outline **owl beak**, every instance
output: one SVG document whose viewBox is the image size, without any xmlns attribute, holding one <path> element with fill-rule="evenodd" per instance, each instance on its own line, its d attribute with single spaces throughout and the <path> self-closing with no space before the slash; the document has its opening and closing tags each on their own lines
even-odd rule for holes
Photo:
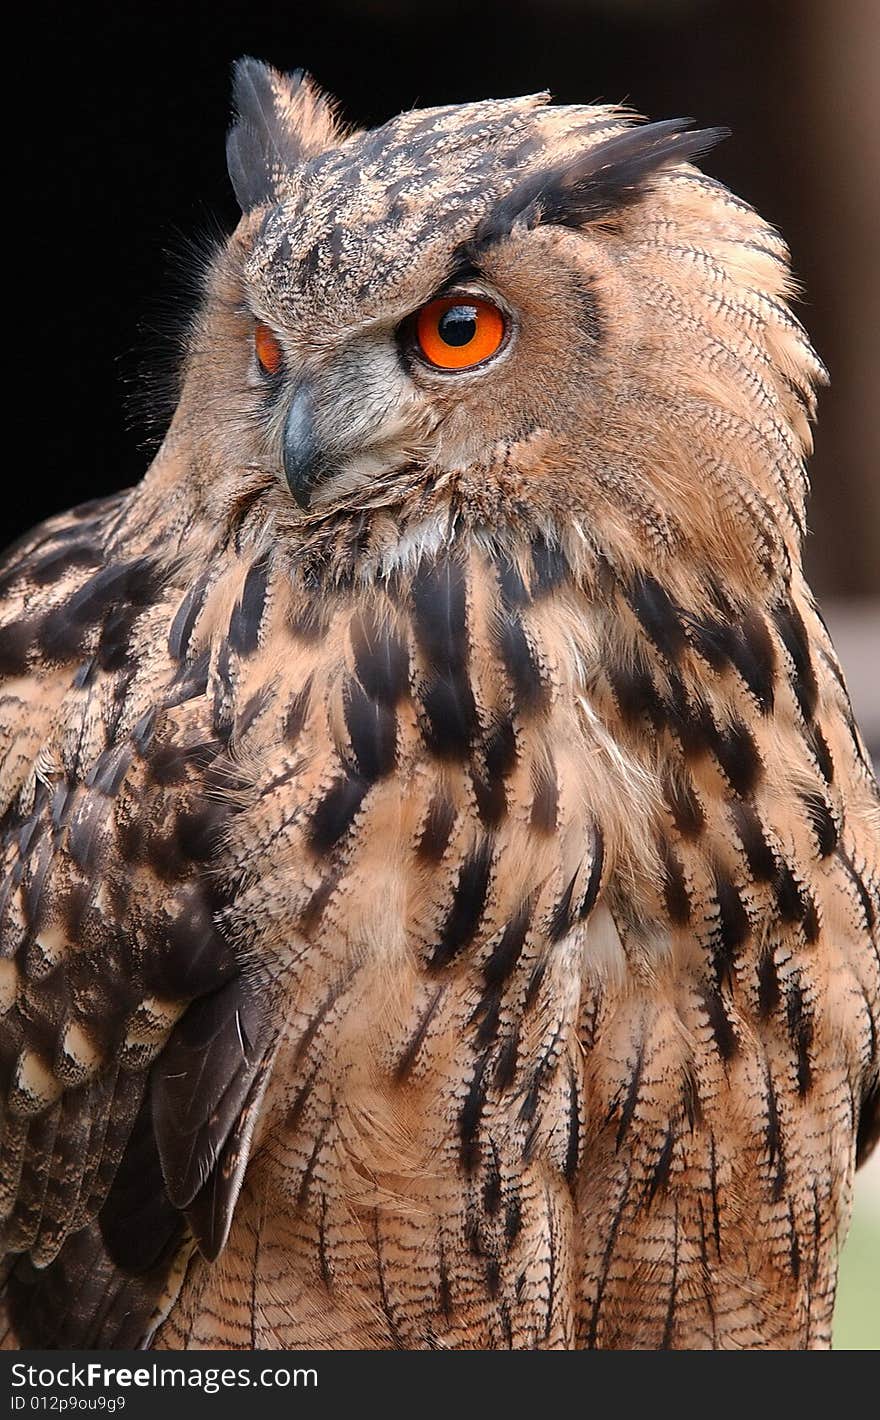
<svg viewBox="0 0 880 1420">
<path fill-rule="evenodd" d="M 290 490 L 297 504 L 305 511 L 309 508 L 313 492 L 324 476 L 324 453 L 317 435 L 313 394 L 308 383 L 302 383 L 295 389 L 284 424 L 282 447 L 283 466 Z"/>
</svg>

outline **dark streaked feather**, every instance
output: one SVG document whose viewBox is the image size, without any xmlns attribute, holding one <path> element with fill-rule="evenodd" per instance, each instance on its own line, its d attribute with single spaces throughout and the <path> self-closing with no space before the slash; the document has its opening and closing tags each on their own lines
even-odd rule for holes
<svg viewBox="0 0 880 1420">
<path fill-rule="evenodd" d="M 151 1271 L 136 1277 L 127 1277 L 112 1264 L 95 1221 L 67 1239 L 53 1266 L 44 1269 L 35 1268 L 27 1257 L 17 1259 L 7 1282 L 11 1318 L 21 1345 L 79 1349 L 101 1347 L 133 1349 L 142 1346 L 149 1321 L 164 1286 L 168 1263 L 167 1256 Z"/>
<path fill-rule="evenodd" d="M 215 1260 L 225 1245 L 249 1156 L 251 1134 L 269 1078 L 270 1060 L 267 1055 L 259 1064 L 239 1113 L 205 1184 L 186 1209 L 186 1218 L 204 1257 L 209 1261 Z"/>
<path fill-rule="evenodd" d="M 172 1204 L 186 1209 L 206 1182 L 246 1098 L 262 1058 L 262 1018 L 258 1008 L 240 978 L 234 978 L 216 992 L 191 1006 L 176 1027 L 156 1067 L 152 1084 L 153 1122 L 165 1182 Z"/>
<path fill-rule="evenodd" d="M 577 227 L 611 217 L 643 198 L 650 179 L 664 164 L 686 162 L 700 155 L 728 134 L 728 129 L 715 128 L 686 132 L 693 119 L 675 119 L 632 127 L 559 166 L 529 175 L 495 206 L 466 245 L 470 254 L 509 235 L 516 226 L 534 227 L 544 223 Z"/>
<path fill-rule="evenodd" d="M 317 153 L 332 140 L 334 122 L 330 106 L 313 87 L 309 78 L 302 69 L 283 75 L 252 58 L 244 57 L 236 62 L 233 72 L 233 99 L 237 119 L 227 138 L 227 163 L 230 179 L 242 210 L 248 212 L 277 198 L 279 182 L 283 175 Z"/>
</svg>

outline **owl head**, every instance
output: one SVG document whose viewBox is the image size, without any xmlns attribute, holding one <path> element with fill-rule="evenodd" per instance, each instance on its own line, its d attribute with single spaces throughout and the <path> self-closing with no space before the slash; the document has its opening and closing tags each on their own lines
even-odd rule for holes
<svg viewBox="0 0 880 1420">
<path fill-rule="evenodd" d="M 330 546 L 356 535 L 364 566 L 375 569 L 465 527 L 478 537 L 515 537 L 526 531 L 579 542 L 619 565 L 689 555 L 734 577 L 769 576 L 798 553 L 804 513 L 803 461 L 821 366 L 786 303 L 789 281 L 785 244 L 748 206 L 690 164 L 722 135 L 720 130 L 691 131 L 685 119 L 644 124 L 616 106 L 550 106 L 544 95 L 407 112 L 372 132 L 346 132 L 312 81 L 244 58 L 235 69 L 236 119 L 228 138 L 228 167 L 243 218 L 210 269 L 205 304 L 192 332 L 180 416 L 196 448 L 202 491 L 210 508 L 259 504 L 259 518 L 293 546 Z"/>
</svg>

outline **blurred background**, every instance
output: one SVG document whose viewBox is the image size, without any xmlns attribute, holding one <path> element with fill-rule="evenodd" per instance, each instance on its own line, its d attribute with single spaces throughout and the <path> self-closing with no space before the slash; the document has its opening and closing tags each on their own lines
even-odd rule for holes
<svg viewBox="0 0 880 1420">
<path fill-rule="evenodd" d="M 374 125 L 406 107 L 550 89 L 559 102 L 625 101 L 653 119 L 691 114 L 700 124 L 726 124 L 734 135 L 709 156 L 708 169 L 745 196 L 785 233 L 805 296 L 797 308 L 833 378 L 820 400 L 808 564 L 844 663 L 859 718 L 876 760 L 880 755 L 880 411 L 880 3 L 876 0 L 369 0 L 201 2 L 70 5 L 46 1 L 16 16 L 31 33 L 19 42 L 27 86 L 27 105 L 7 114 L 7 131 L 25 151 L 23 194 L 17 191 L 12 233 L 22 232 L 28 315 L 15 343 L 38 402 L 52 389 L 46 411 L 28 427 L 33 468 L 7 482 L 2 544 L 51 512 L 134 482 L 147 467 L 163 403 L 143 370 L 169 363 L 168 318 L 190 297 L 177 260 L 186 238 L 234 226 L 236 215 L 223 161 L 231 61 L 248 52 L 284 68 L 306 67 L 339 99 L 348 120 Z M 880 1350 L 880 1159 L 860 1177 L 854 1228 L 844 1261 L 837 1345 Z"/>
</svg>

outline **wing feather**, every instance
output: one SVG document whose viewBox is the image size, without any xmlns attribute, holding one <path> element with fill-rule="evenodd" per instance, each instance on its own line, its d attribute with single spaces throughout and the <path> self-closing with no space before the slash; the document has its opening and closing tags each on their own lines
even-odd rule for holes
<svg viewBox="0 0 880 1420">
<path fill-rule="evenodd" d="M 167 631 L 182 593 L 169 560 L 149 549 L 130 556 L 112 540 L 126 509 L 122 495 L 54 520 L 27 538 L 1 562 L 0 656 L 7 673 L 0 692 L 0 931 L 2 1138 L 0 1240 L 7 1262 L 10 1310 L 19 1337 L 64 1344 L 139 1344 L 174 1255 L 187 1234 L 183 1212 L 193 1206 L 194 1234 L 214 1255 L 225 1238 L 246 1153 L 247 1121 L 267 1044 L 258 997 L 217 925 L 210 855 L 218 805 L 205 794 L 204 772 L 226 758 L 226 743 L 215 734 L 204 677 L 180 676 L 167 648 Z M 134 1318 L 120 1329 L 114 1319 L 125 1297 Z"/>
</svg>

